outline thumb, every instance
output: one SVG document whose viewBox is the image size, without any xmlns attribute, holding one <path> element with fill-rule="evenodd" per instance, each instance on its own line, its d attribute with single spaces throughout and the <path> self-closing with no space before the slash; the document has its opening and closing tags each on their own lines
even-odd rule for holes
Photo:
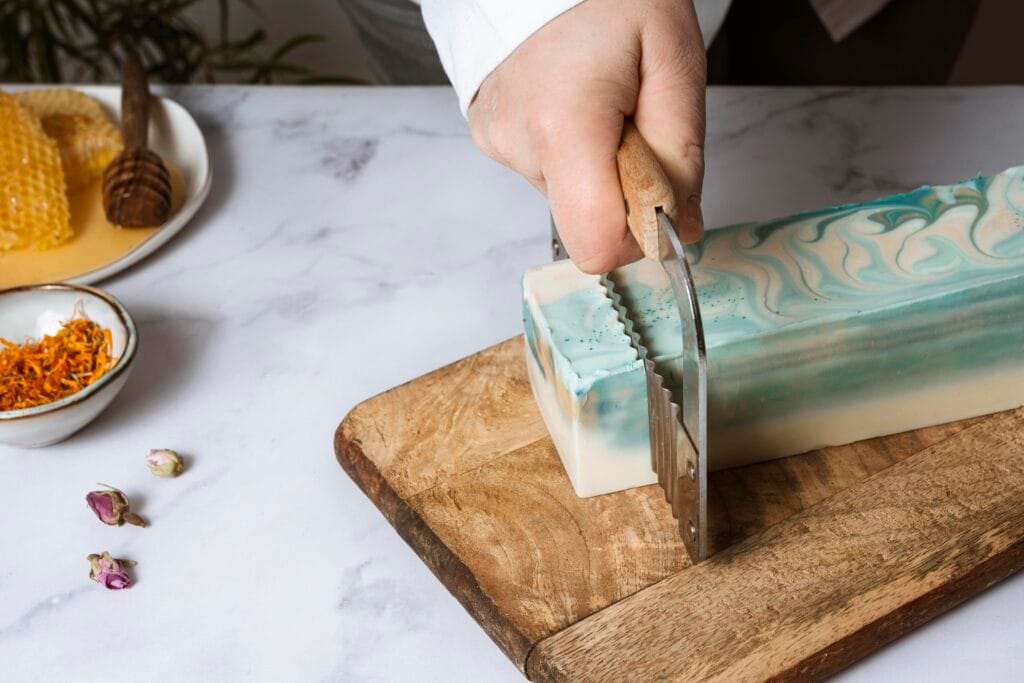
<svg viewBox="0 0 1024 683">
<path fill-rule="evenodd" d="M 703 42 L 692 6 L 688 3 L 682 3 L 675 21 L 647 22 L 643 30 L 643 50 L 640 68 L 641 84 L 634 117 L 636 125 L 663 167 L 674 189 L 679 211 L 679 232 L 681 241 L 688 243 L 700 239 L 704 230 L 701 202 L 704 167 L 706 62 Z"/>
</svg>

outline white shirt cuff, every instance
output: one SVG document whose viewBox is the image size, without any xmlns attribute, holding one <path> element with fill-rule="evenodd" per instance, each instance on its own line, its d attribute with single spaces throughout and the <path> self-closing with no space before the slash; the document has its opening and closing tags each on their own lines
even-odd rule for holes
<svg viewBox="0 0 1024 683">
<path fill-rule="evenodd" d="M 422 0 L 421 5 L 426 26 L 437 47 L 442 64 L 457 93 L 461 112 L 466 116 L 470 104 L 482 82 L 516 47 L 549 21 L 584 0 Z"/>
</svg>

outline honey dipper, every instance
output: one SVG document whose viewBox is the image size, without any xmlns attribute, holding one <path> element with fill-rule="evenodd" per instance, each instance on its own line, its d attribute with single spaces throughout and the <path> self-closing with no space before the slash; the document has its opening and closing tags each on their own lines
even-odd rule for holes
<svg viewBox="0 0 1024 683">
<path fill-rule="evenodd" d="M 149 227 L 162 225 L 169 218 L 172 196 L 170 174 L 161 157 L 147 147 L 148 112 L 150 95 L 146 74 L 138 56 L 130 52 L 123 66 L 122 85 L 122 129 L 125 146 L 104 171 L 102 188 L 104 209 L 107 219 L 113 224 L 125 227 Z"/>
</svg>

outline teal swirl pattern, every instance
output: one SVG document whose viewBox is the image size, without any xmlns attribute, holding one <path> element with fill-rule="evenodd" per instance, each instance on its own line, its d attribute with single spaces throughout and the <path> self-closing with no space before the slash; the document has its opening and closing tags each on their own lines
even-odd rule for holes
<svg viewBox="0 0 1024 683">
<path fill-rule="evenodd" d="M 709 232 L 701 243 L 688 248 L 704 323 L 709 365 L 709 419 L 716 430 L 814 407 L 933 385 L 1024 360 L 1024 166 L 994 176 L 980 177 L 950 186 L 926 187 L 893 197 L 805 213 L 778 220 L 733 226 Z M 630 312 L 643 342 L 664 373 L 678 374 L 679 323 L 672 295 L 658 265 L 642 261 L 609 274 Z"/>
<path fill-rule="evenodd" d="M 891 197 L 709 231 L 701 242 L 688 248 L 704 324 L 708 364 L 709 447 L 714 466 L 755 461 L 817 447 L 824 438 L 814 416 L 827 409 L 859 426 L 846 433 L 862 438 L 932 423 L 931 399 L 955 406 L 942 414 L 947 421 L 1024 404 L 1024 387 L 962 394 L 963 388 L 991 378 L 1015 376 L 1024 369 L 1024 166 L 948 186 L 926 187 Z M 566 262 L 533 268 L 524 279 L 527 342 L 545 378 L 561 398 L 564 419 L 582 434 L 597 434 L 625 458 L 644 458 L 647 446 L 644 372 L 612 307 L 609 292 L 620 297 L 648 354 L 663 374 L 679 376 L 680 321 L 663 268 L 645 260 L 609 273 L 607 289 Z M 885 432 L 860 418 L 860 413 L 884 398 L 895 416 Z M 797 425 L 773 443 L 763 441 L 764 430 L 778 424 Z"/>
<path fill-rule="evenodd" d="M 743 224 L 709 232 L 703 241 L 689 250 L 710 346 L 792 326 L 811 324 L 896 306 L 923 298 L 932 298 L 976 284 L 1024 272 L 1024 166 L 990 177 L 980 177 L 950 186 L 922 188 L 903 194 L 860 204 L 841 206 L 762 223 Z"/>
</svg>

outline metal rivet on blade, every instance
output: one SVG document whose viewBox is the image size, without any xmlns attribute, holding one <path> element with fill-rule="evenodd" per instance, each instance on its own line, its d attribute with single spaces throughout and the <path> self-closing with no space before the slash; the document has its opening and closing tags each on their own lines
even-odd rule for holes
<svg viewBox="0 0 1024 683">
<path fill-rule="evenodd" d="M 689 533 L 692 541 L 696 541 L 697 535 L 697 530 L 695 525 L 693 521 L 689 519 L 688 523 Z"/>
<path fill-rule="evenodd" d="M 687 471 L 688 475 L 692 481 L 696 481 L 696 472 L 695 467 L 693 462 L 688 460 L 687 463 Z"/>
</svg>

